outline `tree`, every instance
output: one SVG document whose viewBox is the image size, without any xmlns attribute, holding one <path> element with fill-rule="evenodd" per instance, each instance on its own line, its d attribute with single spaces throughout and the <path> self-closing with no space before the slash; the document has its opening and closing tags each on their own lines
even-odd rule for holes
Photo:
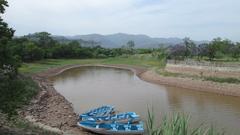
<svg viewBox="0 0 240 135">
<path fill-rule="evenodd" d="M 186 50 L 185 46 L 181 45 L 174 45 L 176 46 L 171 46 L 170 49 L 170 53 L 169 57 L 174 59 L 177 60 L 183 60 L 185 55 Z"/>
<path fill-rule="evenodd" d="M 50 33 L 46 32 L 38 32 L 36 33 L 27 35 L 27 36 L 24 37 L 27 38 L 32 41 L 36 43 L 38 46 L 39 47 L 43 49 L 45 53 L 43 54 L 45 54 L 45 58 L 52 58 L 52 48 L 56 46 L 57 42 L 58 41 L 56 41 L 52 38 Z"/>
<path fill-rule="evenodd" d="M 16 91 L 19 90 L 27 90 L 24 88 L 20 86 L 23 86 L 20 79 L 18 79 L 17 67 L 19 66 L 19 62 L 18 62 L 16 57 L 14 56 L 9 44 L 14 34 L 14 30 L 13 29 L 8 27 L 8 24 L 4 22 L 1 16 L 0 17 L 0 94 L 0 104 L 1 102 L 0 108 L 0 112 L 7 113 L 9 117 L 13 114 L 17 114 L 15 110 L 18 106 L 19 105 L 15 102 L 17 98 L 23 101 L 26 98 L 19 97 L 19 93 L 25 93 L 25 91 Z M 5 0 L 0 0 L 0 15 L 4 14 L 5 9 L 8 5 L 7 1 Z"/>
<path fill-rule="evenodd" d="M 127 47 L 132 48 L 136 47 L 135 46 L 135 45 L 134 41 L 131 40 L 127 42 Z"/>
<path fill-rule="evenodd" d="M 132 55 L 133 53 L 134 55 L 134 52 L 135 42 L 131 40 L 127 42 L 127 44 L 126 49 L 128 53 Z"/>
<path fill-rule="evenodd" d="M 194 55 L 196 51 L 196 47 L 195 43 L 189 38 L 187 37 L 183 39 L 185 47 L 185 57 L 187 57 L 188 59 L 188 57 L 192 58 Z"/>
<path fill-rule="evenodd" d="M 209 58 L 209 60 L 214 60 L 212 59 L 216 58 L 217 54 L 220 55 L 220 52 L 221 54 L 224 47 L 222 46 L 224 46 L 221 38 L 214 38 L 216 39 L 212 39 L 214 40 L 210 42 L 207 48 L 207 55 Z"/>
<path fill-rule="evenodd" d="M 231 50 L 230 48 L 232 56 L 232 57 L 238 60 L 240 57 L 240 43 L 236 43 L 236 45 L 232 46 Z"/>
<path fill-rule="evenodd" d="M 28 41 L 29 42 L 25 42 L 23 48 L 24 46 L 23 55 L 23 60 L 25 61 L 29 61 L 40 60 L 44 57 L 44 53 L 43 49 L 39 48 L 34 42 Z"/>
<path fill-rule="evenodd" d="M 19 66 L 19 62 L 18 64 L 16 57 L 13 56 L 11 50 L 9 46 L 9 42 L 12 38 L 14 34 L 14 30 L 13 29 L 8 27 L 8 24 L 4 22 L 1 16 L 0 17 L 0 72 L 8 73 L 12 75 L 16 74 L 17 72 L 17 67 Z M 8 5 L 7 1 L 3 0 L 0 0 L 0 15 L 2 15 L 5 11 L 5 7 L 9 6 Z"/>
<path fill-rule="evenodd" d="M 198 61 L 199 60 L 201 59 L 205 56 L 207 56 L 208 46 L 210 44 L 206 43 L 205 43 L 198 45 L 197 50 Z"/>
</svg>

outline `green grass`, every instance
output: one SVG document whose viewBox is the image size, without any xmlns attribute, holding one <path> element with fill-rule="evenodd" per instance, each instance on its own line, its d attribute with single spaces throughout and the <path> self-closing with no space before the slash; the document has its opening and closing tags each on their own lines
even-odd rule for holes
<svg viewBox="0 0 240 135">
<path fill-rule="evenodd" d="M 19 68 L 19 72 L 25 74 L 29 74 L 41 72 L 47 70 L 51 68 L 55 68 L 64 66 L 68 65 L 83 64 L 96 64 L 101 63 L 102 60 L 100 59 L 45 59 L 47 60 L 43 60 L 30 63 L 25 63 Z"/>
<path fill-rule="evenodd" d="M 19 69 L 20 73 L 27 74 L 31 74 L 41 72 L 47 70 L 51 68 L 55 68 L 64 66 L 69 65 L 74 65 L 78 64 L 82 65 L 87 64 L 96 64 L 123 65 L 139 66 L 149 68 L 154 68 L 152 67 L 160 68 L 164 66 L 164 64 L 158 60 L 150 57 L 137 55 L 135 56 L 121 57 L 102 59 L 49 59 L 38 61 L 31 63 L 24 63 Z"/>
<path fill-rule="evenodd" d="M 164 66 L 163 62 L 160 61 L 156 59 L 149 56 L 139 55 L 134 55 L 136 56 L 126 57 L 122 57 L 110 58 L 106 59 L 101 63 L 106 64 L 122 64 L 126 65 L 139 66 L 149 68 L 160 68 Z"/>
</svg>

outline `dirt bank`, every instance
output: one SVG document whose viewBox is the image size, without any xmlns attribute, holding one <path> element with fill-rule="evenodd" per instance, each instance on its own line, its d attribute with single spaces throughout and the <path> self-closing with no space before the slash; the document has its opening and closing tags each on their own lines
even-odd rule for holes
<svg viewBox="0 0 240 135">
<path fill-rule="evenodd" d="M 217 93 L 218 94 L 232 96 L 240 96 L 240 85 L 238 84 L 220 83 L 209 81 L 205 81 L 197 79 L 188 78 L 172 77 L 167 77 L 159 75 L 152 71 L 146 71 L 140 75 L 140 78 L 146 81 L 153 83 L 166 85 L 183 88 L 200 91 L 207 92 Z"/>
<path fill-rule="evenodd" d="M 38 83 L 41 89 L 40 93 L 38 95 L 25 110 L 22 114 L 24 116 L 32 121 L 36 124 L 44 124 L 42 127 L 55 131 L 63 133 L 83 135 L 90 134 L 83 131 L 76 126 L 77 120 L 77 114 L 74 113 L 74 110 L 70 102 L 69 102 L 60 94 L 54 89 L 53 84 L 50 80 L 50 77 L 54 76 L 63 72 L 71 68 L 75 68 L 83 66 L 92 66 L 90 65 L 70 65 L 65 67 L 50 69 L 47 71 L 33 75 L 33 79 Z M 105 65 L 94 65 L 97 66 L 101 66 L 117 68 L 127 69 L 132 71 L 143 80 L 153 83 L 173 86 L 190 89 L 204 91 L 209 92 L 213 92 L 226 95 L 236 96 L 240 96 L 240 85 L 228 84 L 223 84 L 206 81 L 197 80 L 193 80 L 188 78 L 164 77 L 157 74 L 152 71 L 147 70 L 143 68 L 121 65 L 111 65 L 113 66 Z"/>
</svg>

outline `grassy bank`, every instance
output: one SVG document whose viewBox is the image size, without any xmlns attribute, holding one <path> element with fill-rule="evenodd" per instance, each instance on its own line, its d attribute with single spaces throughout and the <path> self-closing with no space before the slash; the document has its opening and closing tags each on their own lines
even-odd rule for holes
<svg viewBox="0 0 240 135">
<path fill-rule="evenodd" d="M 51 68 L 55 68 L 64 66 L 68 65 L 85 64 L 96 64 L 117 65 L 123 65 L 138 66 L 153 69 L 159 74 L 168 77 L 178 77 L 187 78 L 198 79 L 215 82 L 222 83 L 229 83 L 240 84 L 240 80 L 235 78 L 229 78 L 209 77 L 192 75 L 179 73 L 174 73 L 163 70 L 165 63 L 155 58 L 151 57 L 151 55 L 135 55 L 133 56 L 129 56 L 112 58 L 100 59 L 48 59 L 34 62 L 30 63 L 24 63 L 19 69 L 20 73 L 27 74 L 32 74 L 40 72 L 47 70 Z"/>
<path fill-rule="evenodd" d="M 149 68 L 160 68 L 164 66 L 164 64 L 158 60 L 149 56 L 142 56 L 136 55 L 138 56 L 122 57 L 113 58 L 101 59 L 50 59 L 38 61 L 31 63 L 24 63 L 19 69 L 20 73 L 27 74 L 31 74 L 41 72 L 47 70 L 51 68 L 55 68 L 60 67 L 67 65 L 86 64 L 94 64 L 119 65 L 126 65 L 139 66 Z"/>
</svg>

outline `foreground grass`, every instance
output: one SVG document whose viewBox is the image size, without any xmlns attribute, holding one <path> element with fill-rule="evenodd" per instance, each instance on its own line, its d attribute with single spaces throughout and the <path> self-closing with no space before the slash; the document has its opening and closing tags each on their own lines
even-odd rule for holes
<svg viewBox="0 0 240 135">
<path fill-rule="evenodd" d="M 201 126 L 197 128 L 192 129 L 188 126 L 190 125 L 189 120 L 190 120 L 189 116 L 187 116 L 179 114 L 175 114 L 170 118 L 169 118 L 166 116 L 162 119 L 161 124 L 159 127 L 157 127 L 154 120 L 155 120 L 154 114 L 148 110 L 147 130 L 148 135 L 224 135 L 224 133 L 220 133 L 216 131 L 213 127 L 208 128 Z"/>
</svg>

